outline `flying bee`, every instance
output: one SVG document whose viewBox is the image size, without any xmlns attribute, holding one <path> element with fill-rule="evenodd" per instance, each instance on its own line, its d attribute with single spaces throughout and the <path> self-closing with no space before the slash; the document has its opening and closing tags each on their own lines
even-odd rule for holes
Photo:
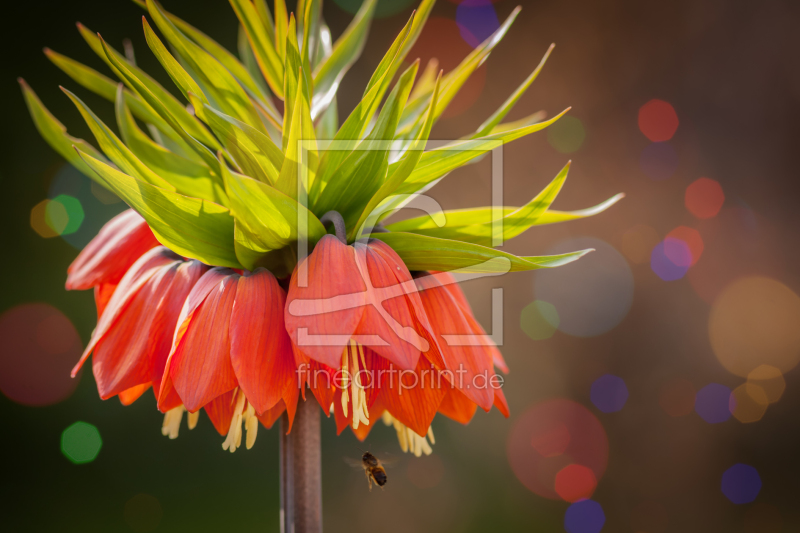
<svg viewBox="0 0 800 533">
<path fill-rule="evenodd" d="M 354 461 L 352 459 L 346 458 L 346 460 L 351 466 L 364 468 L 363 469 L 369 485 L 369 490 L 371 491 L 373 482 L 378 486 L 383 488 L 387 481 L 387 476 L 383 463 L 374 455 L 368 451 L 363 453 L 360 462 Z"/>
</svg>

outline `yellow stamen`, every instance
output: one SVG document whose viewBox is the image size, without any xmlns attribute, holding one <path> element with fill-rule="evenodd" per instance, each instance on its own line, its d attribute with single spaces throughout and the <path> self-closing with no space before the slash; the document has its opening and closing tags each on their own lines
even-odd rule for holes
<svg viewBox="0 0 800 533">
<path fill-rule="evenodd" d="M 342 381 L 341 385 L 342 393 L 342 407 L 344 415 L 348 417 L 348 405 L 352 400 L 352 423 L 353 429 L 357 429 L 362 422 L 365 426 L 369 424 L 369 417 L 366 394 L 361 378 L 359 364 L 359 358 L 364 371 L 366 367 L 363 348 L 352 339 L 349 345 L 343 350 L 342 359 Z"/>
<path fill-rule="evenodd" d="M 174 439 L 178 437 L 180 425 L 183 415 L 184 409 L 185 411 L 183 404 L 165 413 L 164 420 L 162 426 L 162 435 L 167 436 L 171 439 Z"/>
<path fill-rule="evenodd" d="M 258 419 L 255 414 L 255 411 L 252 405 L 248 405 L 247 409 L 245 412 L 245 428 L 247 433 L 246 438 L 246 447 L 248 450 L 252 448 L 256 440 L 258 429 Z"/>
<path fill-rule="evenodd" d="M 188 413 L 187 417 L 188 425 L 188 429 L 193 430 L 196 426 L 198 422 L 199 418 L 199 411 L 197 411 L 193 413 Z"/>
<path fill-rule="evenodd" d="M 399 443 L 402 450 L 405 454 L 409 452 L 420 458 L 421 454 L 430 455 L 432 452 L 431 444 L 435 444 L 435 441 L 431 426 L 427 432 L 427 436 L 420 436 L 412 430 L 393 417 L 388 411 L 384 411 L 382 418 L 385 425 L 392 425 L 396 431 Z"/>
<path fill-rule="evenodd" d="M 241 444 L 242 422 L 244 409 L 246 400 L 244 394 L 240 389 L 234 392 L 235 405 L 230 427 L 226 439 L 222 445 L 223 449 L 230 450 L 232 454 Z"/>
</svg>

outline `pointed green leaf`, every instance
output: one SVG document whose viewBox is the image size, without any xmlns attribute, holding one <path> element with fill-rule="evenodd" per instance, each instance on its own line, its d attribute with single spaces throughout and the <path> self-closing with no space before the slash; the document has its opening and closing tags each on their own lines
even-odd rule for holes
<svg viewBox="0 0 800 533">
<path fill-rule="evenodd" d="M 201 88 L 189 74 L 172 55 L 157 36 L 150 26 L 145 17 L 142 17 L 142 21 L 146 40 L 150 48 L 167 73 L 188 100 L 188 94 L 192 93 L 201 97 L 206 104 L 208 101 Z"/>
<path fill-rule="evenodd" d="M 195 259 L 207 264 L 235 268 L 242 268 L 234 252 L 233 220 L 228 209 L 209 201 L 185 196 L 154 186 L 130 176 L 78 150 L 83 161 L 97 173 L 117 195 L 144 218 L 159 241 L 179 255 Z"/>
<path fill-rule="evenodd" d="M 333 175 L 314 205 L 313 210 L 317 213 L 323 213 L 335 209 L 344 217 L 347 227 L 357 231 L 355 224 L 362 212 L 364 206 L 385 181 L 391 144 L 400 117 L 409 94 L 419 66 L 418 60 L 406 70 L 400 78 L 388 98 L 370 135 L 345 160 Z"/>
<path fill-rule="evenodd" d="M 221 205 L 227 205 L 227 198 L 223 186 L 219 177 L 215 176 L 207 166 L 185 158 L 172 152 L 150 139 L 137 125 L 122 95 L 122 83 L 118 89 L 118 96 L 115 107 L 117 121 L 122 138 L 127 146 L 136 157 L 175 187 L 177 192 L 184 195 L 210 200 Z"/>
<path fill-rule="evenodd" d="M 367 36 L 372 16 L 378 0 L 365 0 L 354 18 L 345 31 L 335 43 L 331 54 L 316 67 L 313 76 L 313 81 L 315 93 L 320 95 L 318 101 L 313 106 L 315 117 L 326 108 L 336 91 L 343 77 L 362 52 Z"/>
<path fill-rule="evenodd" d="M 42 103 L 34 92 L 23 79 L 19 77 L 18 81 L 21 86 L 27 107 L 35 125 L 40 134 L 51 147 L 72 165 L 86 175 L 105 186 L 104 181 L 100 180 L 91 168 L 87 166 L 72 147 L 77 146 L 83 151 L 102 161 L 106 161 L 105 157 L 96 149 L 84 140 L 70 136 L 65 128 L 49 111 Z"/>
<path fill-rule="evenodd" d="M 198 116 L 218 135 L 240 169 L 247 175 L 263 182 L 273 184 L 277 182 L 280 170 L 282 166 L 284 155 L 268 136 L 244 123 L 224 114 L 197 100 L 194 96 L 189 95 Z"/>
<path fill-rule="evenodd" d="M 292 120 L 290 128 L 290 135 L 279 177 L 275 187 L 280 191 L 294 199 L 298 199 L 298 179 L 302 184 L 302 189 L 307 192 L 314 181 L 317 172 L 318 160 L 317 148 L 314 129 L 310 114 L 308 94 L 304 82 L 305 77 L 301 71 L 298 76 L 298 83 L 297 94 L 293 108 Z M 302 142 L 308 148 L 304 150 L 300 145 Z"/>
<path fill-rule="evenodd" d="M 326 234 L 325 228 L 313 214 L 295 200 L 268 185 L 228 169 L 223 163 L 221 166 L 226 189 L 231 200 L 231 211 L 234 217 L 250 235 L 251 241 L 258 244 L 264 252 L 283 248 L 297 243 L 298 239 L 308 239 L 311 247 Z M 301 217 L 305 228 L 300 229 Z"/>
<path fill-rule="evenodd" d="M 254 0 L 253 3 L 257 14 L 260 19 L 265 31 L 267 34 L 271 42 L 275 42 L 275 25 L 266 0 Z"/>
<path fill-rule="evenodd" d="M 175 25 L 167 18 L 159 3 L 154 0 L 147 0 L 148 10 L 158 27 L 175 49 L 180 57 L 190 66 L 205 94 L 209 99 L 214 107 L 218 108 L 223 112 L 254 127 L 260 131 L 265 131 L 261 119 L 244 89 L 228 70 L 208 53 L 181 33 Z"/>
<path fill-rule="evenodd" d="M 490 134 L 493 130 L 512 109 L 516 103 L 523 95 L 538 76 L 552 51 L 555 45 L 551 44 L 547 51 L 534 71 L 526 79 L 509 97 L 478 129 L 475 136 L 479 137 Z"/>
<path fill-rule="evenodd" d="M 521 8 L 518 6 L 497 30 L 474 50 L 452 71 L 445 75 L 442 81 L 442 85 L 435 116 L 438 119 L 473 72 L 483 63 L 494 48 L 503 38 L 516 18 Z M 417 117 L 409 111 L 403 118 L 400 129 L 401 133 L 410 128 L 416 122 Z M 409 105 L 411 111 L 418 109 L 415 101 Z M 417 98 L 430 99 L 430 92 Z"/>
<path fill-rule="evenodd" d="M 284 51 L 285 62 L 284 67 L 284 93 L 285 99 L 283 119 L 283 125 L 282 148 L 285 153 L 289 138 L 291 134 L 291 125 L 298 86 L 298 73 L 300 72 L 302 65 L 296 37 L 296 23 L 293 13 L 289 19 L 288 31 Z"/>
<path fill-rule="evenodd" d="M 358 221 L 351 231 L 356 232 L 348 236 L 358 238 L 365 227 L 373 227 L 378 224 L 380 212 L 376 210 L 380 204 L 396 190 L 408 177 L 417 165 L 423 154 L 432 128 L 434 117 L 434 112 L 438 96 L 439 85 L 441 74 L 435 81 L 433 96 L 431 100 L 424 124 L 415 142 L 414 146 L 409 148 L 400 163 L 393 171 L 379 189 L 372 197 L 362 213 Z"/>
<path fill-rule="evenodd" d="M 497 206 L 495 218 L 483 219 L 465 216 L 451 216 L 445 211 L 446 223 L 442 227 L 427 225 L 428 227 L 409 230 L 409 226 L 413 227 L 414 223 L 404 225 L 402 220 L 397 226 L 391 225 L 386 228 L 392 231 L 408 231 L 436 237 L 451 239 L 487 246 L 496 246 L 497 241 L 501 242 L 509 240 L 519 235 L 534 225 L 538 219 L 550 206 L 561 189 L 567 177 L 570 164 L 568 162 L 550 184 L 528 203 L 508 214 L 500 214 L 501 207 Z M 482 208 L 491 214 L 492 208 Z"/>
<path fill-rule="evenodd" d="M 521 257 L 487 247 L 474 244 L 410 233 L 393 232 L 372 234 L 372 237 L 381 240 L 391 247 L 401 258 L 410 271 L 445 271 L 458 270 L 463 273 L 499 273 L 531 270 L 556 267 L 573 262 L 592 250 L 588 249 L 559 255 Z"/>
<path fill-rule="evenodd" d="M 273 93 L 279 98 L 283 99 L 283 57 L 277 53 L 275 46 L 276 35 L 266 29 L 272 25 L 264 24 L 255 6 L 248 0 L 229 0 L 246 34 L 255 57 L 263 75 Z"/>
<path fill-rule="evenodd" d="M 173 115 L 171 106 L 151 92 L 149 86 L 143 78 L 139 78 L 129 66 L 114 54 L 101 39 L 101 44 L 107 52 L 107 58 L 117 71 L 122 79 L 138 93 L 181 137 L 203 160 L 217 175 L 218 163 L 216 158 L 207 147 L 191 134 L 184 126 L 190 126 L 193 131 L 202 131 L 207 136 L 213 139 L 214 145 L 217 149 L 221 148 L 217 140 L 192 116 L 181 106 L 180 109 L 190 117 L 189 123 Z"/>
<path fill-rule="evenodd" d="M 286 8 L 285 0 L 275 0 L 274 5 L 275 17 L 274 15 L 275 25 L 275 48 L 278 55 L 284 61 L 286 54 L 286 38 L 290 32 L 289 25 L 290 24 L 287 7 Z"/>
<path fill-rule="evenodd" d="M 536 225 L 544 225 L 574 220 L 588 217 L 596 215 L 604 211 L 626 196 L 624 193 L 620 193 L 605 201 L 592 207 L 586 209 L 566 212 L 553 210 L 548 210 L 538 218 Z"/>
<path fill-rule="evenodd" d="M 216 139 L 204 128 L 200 122 L 187 111 L 183 104 L 176 99 L 173 95 L 142 70 L 129 62 L 124 56 L 112 48 L 99 37 L 83 25 L 79 24 L 80 33 L 93 50 L 103 59 L 120 79 L 132 90 L 137 93 L 185 142 L 187 135 L 215 150 L 221 148 Z M 195 148 L 192 142 L 188 142 L 189 146 Z"/>
<path fill-rule="evenodd" d="M 81 114 L 94 135 L 101 149 L 109 159 L 115 163 L 121 170 L 143 181 L 161 188 L 174 191 L 175 187 L 148 167 L 131 152 L 129 148 L 88 108 L 85 103 L 72 93 L 62 87 L 62 91 L 71 99 Z"/>
</svg>

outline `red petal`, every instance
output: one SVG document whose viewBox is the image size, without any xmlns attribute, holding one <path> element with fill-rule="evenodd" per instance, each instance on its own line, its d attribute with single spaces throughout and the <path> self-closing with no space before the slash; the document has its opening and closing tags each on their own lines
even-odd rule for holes
<svg viewBox="0 0 800 533">
<path fill-rule="evenodd" d="M 425 357 L 421 357 L 415 371 L 401 371 L 390 374 L 386 377 L 382 385 L 379 396 L 381 403 L 392 416 L 421 436 L 425 436 L 445 394 L 447 381 Z"/>
<path fill-rule="evenodd" d="M 493 374 L 492 358 L 482 347 L 468 345 L 465 340 L 445 339 L 443 335 L 474 335 L 474 330 L 457 301 L 447 289 L 443 287 L 436 276 L 430 275 L 415 279 L 421 290 L 421 299 L 437 335 L 438 346 L 449 373 L 449 381 L 474 402 L 487 411 L 491 408 L 493 401 L 493 392 L 489 385 L 489 380 Z"/>
<path fill-rule="evenodd" d="M 105 224 L 98 234 L 83 250 L 68 268 L 68 275 L 66 286 L 67 290 L 84 290 L 103 283 L 117 284 L 130 267 L 147 251 L 159 245 L 148 225 L 141 216 L 131 209 L 118 215 Z"/>
<path fill-rule="evenodd" d="M 454 420 L 463 424 L 468 424 L 476 412 L 478 406 L 455 388 L 449 387 L 447 393 L 443 399 L 439 407 L 439 413 L 440 413 Z"/>
<path fill-rule="evenodd" d="M 510 411 L 508 406 L 507 401 L 501 388 L 495 388 L 494 391 L 494 406 L 508 419 L 510 415 Z"/>
<path fill-rule="evenodd" d="M 126 390 L 119 393 L 119 398 L 122 405 L 126 406 L 130 405 L 135 401 L 145 392 L 149 389 L 152 384 L 148 382 L 138 385 Z"/>
<path fill-rule="evenodd" d="M 293 347 L 297 368 L 298 380 L 304 380 L 306 385 L 310 388 L 319 405 L 322 409 L 325 416 L 330 417 L 330 407 L 334 397 L 334 377 L 335 371 L 329 367 L 307 357 L 298 350 L 297 347 Z M 305 400 L 305 386 L 301 387 L 303 399 Z"/>
<path fill-rule="evenodd" d="M 460 287 L 453 276 L 446 272 L 437 272 L 432 273 L 449 292 L 459 304 L 465 316 L 470 323 L 473 330 L 476 335 L 486 335 L 485 331 L 475 318 L 467 299 Z M 494 345 L 481 347 L 491 355 L 494 364 L 505 373 L 509 372 L 508 367 L 499 349 Z"/>
<path fill-rule="evenodd" d="M 291 430 L 297 409 L 300 393 L 299 387 L 295 385 L 286 388 L 285 390 L 283 399 L 281 400 L 286 408 L 288 419 L 287 435 Z"/>
<path fill-rule="evenodd" d="M 228 269 L 214 268 L 204 274 L 193 288 L 186 300 L 179 318 L 172 351 L 167 362 L 165 372 L 169 371 L 172 383 L 187 410 L 193 413 L 218 396 L 233 389 L 237 384 L 230 359 L 229 325 L 239 276 Z"/>
<path fill-rule="evenodd" d="M 354 247 L 356 251 L 356 260 L 362 279 L 367 283 L 366 298 L 366 306 L 363 313 L 363 317 L 355 332 L 358 335 L 377 335 L 384 344 L 368 344 L 361 342 L 402 369 L 413 369 L 418 361 L 421 349 L 428 349 L 428 342 L 418 335 L 415 327 L 416 321 L 413 311 L 410 307 L 401 283 L 399 283 L 395 271 L 400 266 L 393 261 L 387 261 L 385 257 L 364 244 L 356 243 Z"/>
<path fill-rule="evenodd" d="M 99 320 L 91 339 L 81 358 L 72 371 L 72 376 L 75 376 L 96 345 L 120 319 L 139 291 L 163 266 L 178 262 L 179 258 L 166 248 L 160 246 L 144 254 L 128 271 L 122 279 L 110 299 L 107 306 Z"/>
<path fill-rule="evenodd" d="M 261 424 L 268 429 L 270 429 L 286 410 L 286 406 L 281 399 L 277 404 L 260 415 L 256 415 Z"/>
<path fill-rule="evenodd" d="M 94 294 L 97 311 L 98 319 L 99 320 L 111 298 L 118 284 L 107 283 L 103 283 L 94 287 Z"/>
<path fill-rule="evenodd" d="M 251 274 L 240 278 L 237 285 L 235 301 L 230 319 L 230 360 L 238 382 L 250 403 L 259 415 L 271 408 L 282 398 L 287 387 L 298 388 L 291 342 L 285 328 L 284 319 L 285 295 L 274 276 L 267 270 L 260 268 Z"/>
<path fill-rule="evenodd" d="M 342 351 L 356 329 L 364 312 L 365 286 L 355 262 L 354 249 L 342 243 L 334 235 L 326 235 L 319 241 L 311 255 L 296 268 L 292 276 L 288 293 L 285 315 L 286 326 L 293 343 L 307 356 L 331 367 L 338 368 L 341 364 Z M 307 272 L 308 286 L 301 288 L 299 276 L 303 271 Z"/>
<path fill-rule="evenodd" d="M 219 434 L 224 436 L 228 433 L 235 408 L 233 391 L 231 390 L 218 396 L 204 406 L 206 412 L 215 428 Z"/>
<path fill-rule="evenodd" d="M 366 439 L 370 432 L 379 422 L 383 413 L 385 410 L 380 401 L 376 401 L 373 406 L 369 408 L 370 422 L 368 425 L 362 424 L 359 425 L 358 429 L 352 429 L 352 425 L 350 426 L 353 433 L 358 440 L 362 442 Z"/>
</svg>

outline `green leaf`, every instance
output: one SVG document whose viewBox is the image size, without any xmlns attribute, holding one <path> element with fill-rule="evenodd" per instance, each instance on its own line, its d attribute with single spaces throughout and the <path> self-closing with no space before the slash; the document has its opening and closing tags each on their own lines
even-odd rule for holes
<svg viewBox="0 0 800 533">
<path fill-rule="evenodd" d="M 275 17 L 274 15 L 275 25 L 275 48 L 280 58 L 285 61 L 286 51 L 286 38 L 290 32 L 289 27 L 290 23 L 288 15 L 288 11 L 284 0 L 275 0 L 274 5 Z"/>
<path fill-rule="evenodd" d="M 263 75 L 273 93 L 279 98 L 283 99 L 283 80 L 284 76 L 282 55 L 279 55 L 275 47 L 275 39 L 278 37 L 266 28 L 271 29 L 271 25 L 265 24 L 255 6 L 248 0 L 229 0 L 246 34 L 252 50 Z"/>
<path fill-rule="evenodd" d="M 302 64 L 296 38 L 296 23 L 293 13 L 289 22 L 285 45 L 284 84 L 285 107 L 283 116 L 282 141 L 282 148 L 285 153 L 291 132 L 291 124 L 295 102 L 297 97 L 298 81 L 299 72 L 301 71 Z"/>
<path fill-rule="evenodd" d="M 196 99 L 193 94 L 189 96 L 197 114 L 220 138 L 235 162 L 244 173 L 266 183 L 273 184 L 277 182 L 284 156 L 280 149 L 275 145 L 269 137 L 248 125 L 218 111 Z"/>
<path fill-rule="evenodd" d="M 81 139 L 70 136 L 65 128 L 49 111 L 42 103 L 34 92 L 22 78 L 18 78 L 28 110 L 39 133 L 52 148 L 77 169 L 89 177 L 105 186 L 103 180 L 99 179 L 94 171 L 84 163 L 72 146 L 77 146 L 84 152 L 90 154 L 97 159 L 106 161 L 105 157 L 96 149 L 92 145 Z"/>
<path fill-rule="evenodd" d="M 503 206 L 498 209 L 490 207 L 473 208 L 443 211 L 447 227 L 456 230 L 468 227 L 477 223 L 491 224 L 494 216 L 508 217 L 522 208 L 516 207 Z M 548 210 L 538 216 L 536 220 L 532 221 L 532 226 L 538 226 L 580 219 L 596 215 L 604 211 L 626 196 L 622 192 L 595 206 L 586 209 L 566 212 L 553 210 Z M 427 215 L 405 220 L 388 225 L 387 229 L 394 231 L 410 232 L 430 235 L 434 235 L 435 229 L 440 227 Z"/>
<path fill-rule="evenodd" d="M 231 200 L 231 212 L 251 242 L 259 245 L 257 249 L 263 252 L 280 249 L 297 243 L 298 239 L 308 239 L 311 247 L 326 234 L 325 228 L 313 214 L 295 200 L 266 184 L 232 171 L 221 163 L 222 171 L 226 189 Z M 307 227 L 300 229 L 301 219 Z"/>
<path fill-rule="evenodd" d="M 267 34 L 271 42 L 275 42 L 275 25 L 271 13 L 267 4 L 266 0 L 254 0 L 253 3 L 257 14 L 260 19 L 265 31 Z"/>
<path fill-rule="evenodd" d="M 313 83 L 315 94 L 319 95 L 312 106 L 315 117 L 325 109 L 335 94 L 343 77 L 362 52 L 367 36 L 372 16 L 378 0 L 365 0 L 354 18 L 345 31 L 334 44 L 332 53 L 317 66 L 313 75 Z"/>
<path fill-rule="evenodd" d="M 388 197 L 406 180 L 418 163 L 421 158 L 430 135 L 434 118 L 434 111 L 438 97 L 439 83 L 441 79 L 441 74 L 435 81 L 433 94 L 423 126 L 418 136 L 415 140 L 414 146 L 409 148 L 399 164 L 388 177 L 377 192 L 372 197 L 362 213 L 357 223 L 351 230 L 355 232 L 347 237 L 358 239 L 365 227 L 375 227 L 378 223 L 381 212 L 376 210 L 381 203 Z"/>
<path fill-rule="evenodd" d="M 337 100 L 335 96 L 333 100 L 318 121 L 315 132 L 317 139 L 324 140 L 332 140 L 335 136 L 338 130 L 339 125 Z"/>
<path fill-rule="evenodd" d="M 116 100 L 116 91 L 117 83 L 93 69 L 45 47 L 44 53 L 53 63 L 83 87 L 112 102 Z M 175 140 L 181 139 L 158 114 L 137 95 L 126 89 L 124 93 L 124 97 L 134 116 L 147 123 L 154 125 L 159 131 Z"/>
<path fill-rule="evenodd" d="M 528 77 L 509 97 L 478 129 L 475 136 L 479 137 L 490 134 L 493 130 L 512 109 L 517 102 L 527 90 L 533 82 L 538 76 L 552 51 L 555 45 L 551 44 L 547 51 L 534 71 Z"/>
<path fill-rule="evenodd" d="M 215 150 L 220 148 L 219 142 L 202 125 L 198 120 L 187 111 L 183 104 L 140 68 L 132 64 L 121 54 L 112 48 L 99 37 L 83 25 L 79 24 L 80 33 L 93 50 L 105 61 L 114 72 L 129 88 L 135 92 L 185 141 L 187 135 Z M 196 149 L 192 142 L 188 142 L 189 146 Z"/>
<path fill-rule="evenodd" d="M 166 16 L 159 3 L 154 0 L 147 0 L 148 9 L 157 26 L 176 50 L 179 56 L 190 66 L 205 94 L 211 101 L 214 107 L 219 108 L 223 112 L 254 127 L 260 131 L 265 131 L 260 117 L 247 94 L 233 75 L 211 55 L 186 37 Z"/>
<path fill-rule="evenodd" d="M 435 114 L 437 119 L 444 111 L 473 72 L 483 63 L 494 48 L 503 38 L 519 13 L 521 9 L 518 5 L 497 30 L 474 50 L 452 71 L 445 75 L 442 81 L 441 91 Z M 416 121 L 417 117 L 411 112 L 420 108 L 415 101 L 409 104 L 410 111 L 405 114 L 401 122 L 400 133 L 408 131 Z M 425 100 L 431 97 L 429 92 L 418 97 Z"/>
<path fill-rule="evenodd" d="M 395 225 L 391 225 L 386 228 L 392 231 L 409 231 L 430 236 L 457 240 L 487 246 L 496 246 L 519 235 L 534 225 L 538 219 L 550 206 L 561 189 L 568 173 L 570 162 L 555 177 L 538 195 L 525 205 L 507 214 L 500 214 L 503 207 L 497 206 L 495 215 L 491 216 L 492 208 L 482 208 L 480 213 L 490 212 L 490 219 L 481 218 L 462 212 L 452 217 L 445 212 L 446 224 L 441 227 L 428 225 L 411 229 L 417 223 L 402 221 Z"/>
<path fill-rule="evenodd" d="M 122 85 L 120 83 L 115 108 L 117 121 L 122 138 L 127 146 L 141 161 L 176 188 L 177 192 L 185 195 L 210 200 L 227 206 L 227 198 L 220 178 L 214 175 L 209 168 L 202 164 L 188 159 L 172 152 L 150 139 L 137 125 L 122 95 Z"/>
<path fill-rule="evenodd" d="M 121 61 L 101 39 L 101 44 L 107 52 L 107 58 L 117 71 L 122 79 L 134 89 L 181 137 L 203 160 L 215 174 L 218 174 L 218 163 L 214 154 L 189 131 L 183 128 L 187 125 L 193 131 L 201 131 L 213 140 L 215 149 L 222 148 L 217 141 L 193 116 L 189 115 L 183 107 L 179 105 L 180 110 L 189 116 L 189 121 L 180 118 L 172 114 L 172 106 L 166 102 L 170 100 L 162 100 L 152 92 L 145 78 L 140 78 L 125 62 Z"/>
<path fill-rule="evenodd" d="M 156 35 L 145 18 L 143 16 L 142 20 L 146 41 L 154 54 L 158 60 L 167 72 L 170 77 L 188 100 L 188 94 L 192 93 L 201 97 L 206 104 L 208 101 L 201 88 L 189 74 L 171 54 Z"/>
<path fill-rule="evenodd" d="M 410 271 L 448 271 L 457 270 L 462 273 L 500 273 L 531 270 L 556 267 L 573 262 L 592 250 L 588 249 L 559 255 L 521 257 L 480 245 L 410 233 L 393 232 L 372 234 L 372 237 L 381 240 L 391 247 L 401 258 Z"/>
<path fill-rule="evenodd" d="M 81 114 L 94 135 L 101 149 L 109 159 L 115 163 L 121 170 L 143 181 L 161 188 L 174 191 L 175 187 L 153 171 L 133 154 L 130 150 L 86 105 L 83 101 L 66 89 L 62 88 L 63 92 L 71 99 Z"/>
<path fill-rule="evenodd" d="M 310 114 L 308 93 L 305 84 L 305 77 L 301 71 L 298 76 L 298 84 L 297 93 L 293 109 L 290 133 L 280 174 L 275 186 L 280 191 L 294 199 L 298 199 L 298 193 L 303 194 L 314 181 L 317 172 L 318 162 L 317 148 L 314 129 Z M 306 146 L 304 162 L 300 162 L 304 151 L 299 145 L 302 141 Z M 301 188 L 298 184 L 298 179 L 302 184 Z"/>
<path fill-rule="evenodd" d="M 388 98 L 371 133 L 345 160 L 333 175 L 314 205 L 313 209 L 315 213 L 324 213 L 335 208 L 344 218 L 346 225 L 354 231 L 358 229 L 355 224 L 362 212 L 364 206 L 385 181 L 391 144 L 400 117 L 409 94 L 419 66 L 418 60 L 406 70 L 400 78 Z"/>
<path fill-rule="evenodd" d="M 234 249 L 234 221 L 228 209 L 209 201 L 185 196 L 154 186 L 130 176 L 78 150 L 83 161 L 97 173 L 117 195 L 145 219 L 156 237 L 162 244 L 182 256 L 192 258 L 211 265 L 241 268 Z"/>
<path fill-rule="evenodd" d="M 398 53 L 406 40 L 414 19 L 413 15 L 384 56 L 372 76 L 362 99 L 351 113 L 333 138 L 335 149 L 325 150 L 321 158 L 316 180 L 309 196 L 312 203 L 316 200 L 334 173 L 362 139 L 364 131 L 368 125 L 373 113 L 373 103 L 378 101 L 378 95 L 383 93 L 390 80 L 389 74 L 394 64 L 398 59 Z M 320 138 L 328 141 L 332 140 L 329 136 Z"/>
<path fill-rule="evenodd" d="M 568 108 L 548 121 L 537 123 L 526 127 L 473 139 L 460 141 L 446 145 L 424 153 L 417 166 L 403 185 L 397 190 L 401 193 L 412 193 L 420 190 L 451 171 L 463 165 L 472 159 L 505 143 L 544 129 L 555 122 L 571 108 Z M 391 166 L 399 165 L 401 163 L 397 162 Z"/>
</svg>

